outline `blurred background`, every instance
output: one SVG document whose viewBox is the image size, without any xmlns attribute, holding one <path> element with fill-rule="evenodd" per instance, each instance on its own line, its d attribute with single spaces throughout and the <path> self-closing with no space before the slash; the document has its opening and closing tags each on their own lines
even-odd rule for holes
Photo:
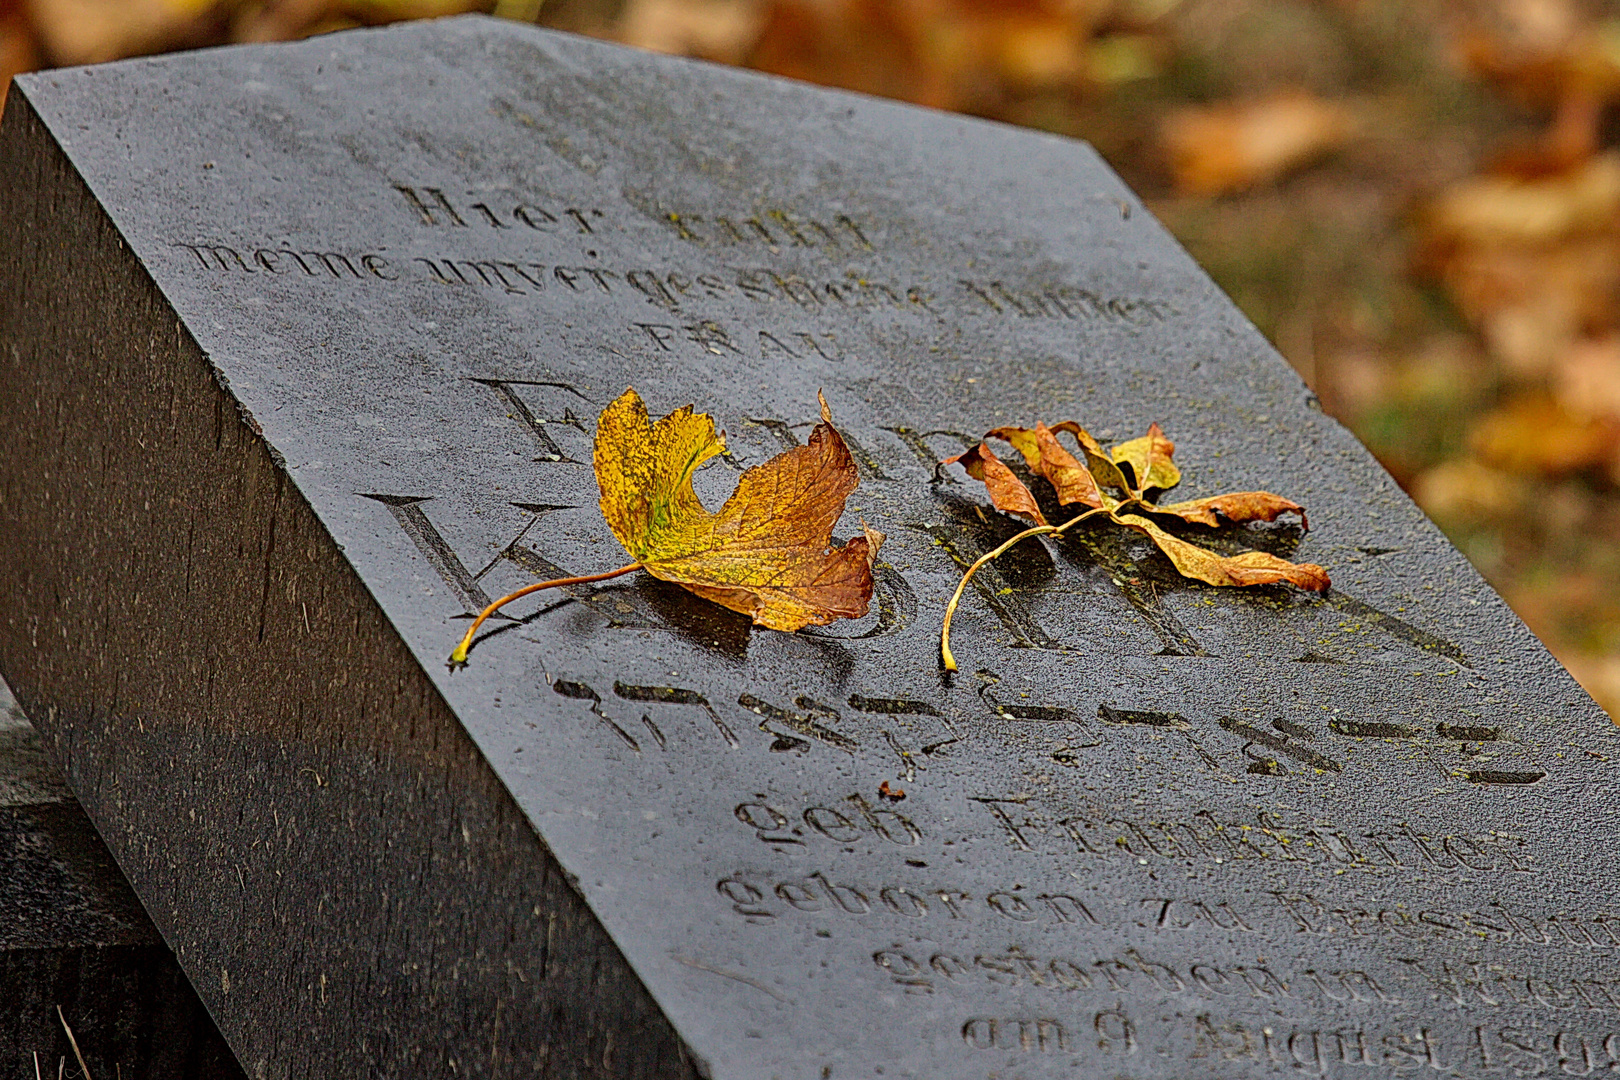
<svg viewBox="0 0 1620 1080">
<path fill-rule="evenodd" d="M 1612 716 L 1620 717 L 1620 0 L 1035 0 L 137 0 L 0 0 L 0 75 L 213 44 L 288 39 L 350 27 L 473 10 L 1076 136 L 1094 144 L 1288 358 L 1332 412 L 1358 435 Z"/>
</svg>

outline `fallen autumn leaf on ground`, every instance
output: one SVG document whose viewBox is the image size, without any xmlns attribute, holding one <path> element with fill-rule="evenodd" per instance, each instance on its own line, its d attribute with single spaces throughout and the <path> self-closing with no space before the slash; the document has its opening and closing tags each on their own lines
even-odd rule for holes
<svg viewBox="0 0 1620 1080">
<path fill-rule="evenodd" d="M 1276 93 L 1259 99 L 1208 106 L 1187 106 L 1170 114 L 1161 125 L 1161 137 L 1178 190 L 1201 195 L 1216 195 L 1242 190 L 1276 178 L 1342 146 L 1356 131 L 1355 113 L 1344 103 L 1323 100 L 1302 91 Z"/>
<path fill-rule="evenodd" d="M 1035 523 L 975 561 L 964 574 L 946 610 L 941 633 L 941 655 L 946 670 L 958 670 L 949 643 L 950 624 L 965 587 L 979 569 L 1025 538 L 1042 535 L 1059 535 L 1080 522 L 1098 515 L 1148 537 L 1183 576 L 1218 586 L 1250 586 L 1285 582 L 1310 591 L 1325 591 L 1331 583 L 1325 569 L 1313 564 L 1294 564 L 1265 552 L 1251 551 L 1225 556 L 1166 532 L 1154 518 L 1171 518 L 1212 527 L 1222 523 L 1273 522 L 1286 513 L 1298 514 L 1303 528 L 1309 529 L 1304 508 L 1291 500 L 1263 491 L 1239 492 L 1168 504 L 1156 503 L 1157 495 L 1180 483 L 1181 475 L 1173 460 L 1174 446 L 1155 422 L 1143 437 L 1122 443 L 1109 452 L 1073 420 L 1050 427 L 1038 421 L 1034 428 L 1000 427 L 984 436 L 1009 443 L 1021 454 L 1031 471 L 1051 484 L 1060 505 L 1088 508 L 1059 526 L 1050 524 L 1029 487 L 984 442 L 940 464 L 959 464 L 974 478 L 984 483 L 995 508 Z M 1073 435 L 1085 464 L 1058 441 L 1058 433 Z"/>
<path fill-rule="evenodd" d="M 755 624 L 783 632 L 865 615 L 873 592 L 872 564 L 884 535 L 870 528 L 841 546 L 832 544 L 831 531 L 860 478 L 850 453 L 833 425 L 824 396 L 820 402 L 822 420 L 806 442 L 744 472 L 734 493 L 717 513 L 708 512 L 693 492 L 692 475 L 704 463 L 726 449 L 711 417 L 688 405 L 653 423 L 633 387 L 609 405 L 598 419 L 593 455 L 603 517 L 635 562 L 602 574 L 537 583 L 497 600 L 482 612 L 451 656 L 451 665 L 464 664 L 475 633 L 483 621 L 508 602 L 542 589 L 598 581 L 641 570 L 750 617 Z"/>
</svg>

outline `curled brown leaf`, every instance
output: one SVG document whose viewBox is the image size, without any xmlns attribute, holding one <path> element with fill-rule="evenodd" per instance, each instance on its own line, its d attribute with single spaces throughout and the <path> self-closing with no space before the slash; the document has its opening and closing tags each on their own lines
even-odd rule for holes
<svg viewBox="0 0 1620 1080">
<path fill-rule="evenodd" d="M 1157 514 L 1175 516 L 1185 521 L 1217 527 L 1222 519 L 1234 523 L 1261 522 L 1272 523 L 1285 513 L 1298 513 L 1303 531 L 1310 531 L 1305 508 L 1293 501 L 1269 492 L 1254 491 L 1231 493 L 1171 504 L 1152 505 L 1146 508 Z"/>
<path fill-rule="evenodd" d="M 1023 517 L 1040 525 L 1048 524 L 1029 488 L 989 448 L 984 442 L 978 446 L 945 461 L 941 464 L 959 464 L 974 478 L 984 483 L 994 505 L 999 511 Z"/>
<path fill-rule="evenodd" d="M 1017 448 L 1031 469 L 1052 484 L 1061 505 L 1078 504 L 1096 508 L 1102 505 L 1101 493 L 1093 476 L 1057 439 L 1055 433 L 1043 423 L 1038 422 L 1033 429 L 1006 427 L 994 429 L 986 436 L 1002 439 Z"/>
<path fill-rule="evenodd" d="M 1081 448 L 1086 461 L 1086 466 L 1098 485 L 1115 488 L 1123 493 L 1130 494 L 1135 485 L 1135 477 L 1126 475 L 1119 465 L 1084 428 L 1074 421 L 1064 421 L 1052 426 L 1052 432 L 1068 432 L 1074 436 Z"/>
<path fill-rule="evenodd" d="M 1135 514 L 1110 515 L 1115 522 L 1147 536 L 1184 576 L 1217 586 L 1249 586 L 1285 583 L 1310 591 L 1324 591 L 1330 586 L 1329 577 L 1323 568 L 1314 564 L 1295 564 L 1265 552 L 1251 551 L 1232 556 L 1225 556 L 1171 535 L 1149 519 Z"/>
</svg>

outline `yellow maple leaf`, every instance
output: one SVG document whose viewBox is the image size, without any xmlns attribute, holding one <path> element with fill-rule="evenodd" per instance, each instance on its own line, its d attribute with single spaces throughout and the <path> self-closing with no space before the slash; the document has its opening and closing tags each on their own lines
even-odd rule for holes
<svg viewBox="0 0 1620 1080">
<path fill-rule="evenodd" d="M 627 551 L 649 573 L 751 617 L 756 624 L 785 632 L 865 615 L 873 589 L 871 565 L 883 536 L 871 529 L 841 546 L 831 545 L 831 531 L 859 480 L 857 469 L 822 400 L 822 419 L 806 442 L 744 472 L 734 493 L 716 514 L 705 510 L 692 489 L 692 476 L 699 465 L 725 450 L 711 418 L 685 406 L 653 424 L 633 388 L 607 407 L 599 420 L 594 458 L 603 516 Z"/>
<path fill-rule="evenodd" d="M 635 562 L 600 574 L 536 583 L 495 601 L 479 615 L 449 659 L 453 666 L 465 663 L 475 634 L 483 621 L 507 603 L 542 589 L 599 581 L 641 570 L 752 618 L 755 624 L 783 632 L 865 615 L 873 592 L 872 564 L 884 535 L 863 525 L 863 535 L 836 546 L 830 534 L 859 478 L 853 458 L 833 425 L 824 396 L 820 402 L 822 419 L 806 442 L 744 472 L 735 491 L 718 512 L 708 512 L 693 490 L 693 474 L 726 447 L 711 418 L 688 405 L 652 423 L 641 398 L 632 387 L 608 406 L 598 419 L 593 456 L 603 518 Z"/>
</svg>

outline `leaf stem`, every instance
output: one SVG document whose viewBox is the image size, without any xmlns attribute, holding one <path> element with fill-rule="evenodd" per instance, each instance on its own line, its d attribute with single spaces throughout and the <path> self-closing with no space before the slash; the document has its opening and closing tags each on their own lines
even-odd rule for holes
<svg viewBox="0 0 1620 1080">
<path fill-rule="evenodd" d="M 949 642 L 950 625 L 966 586 L 975 574 L 982 566 L 998 557 L 1018 542 L 1033 536 L 1046 535 L 1060 535 L 1074 525 L 1096 514 L 1109 512 L 1109 507 L 1099 507 L 1082 513 L 1059 526 L 1046 525 L 1029 528 L 1015 535 L 974 562 L 963 575 L 947 607 L 942 626 L 940 644 L 942 661 L 947 672 L 958 670 Z"/>
<path fill-rule="evenodd" d="M 643 564 L 637 562 L 603 573 L 549 580 L 533 584 L 517 590 L 492 602 L 478 615 L 449 659 L 452 668 L 466 665 L 475 634 L 484 622 L 506 604 L 533 593 L 546 589 L 592 583 L 618 577 L 641 569 Z"/>
</svg>

